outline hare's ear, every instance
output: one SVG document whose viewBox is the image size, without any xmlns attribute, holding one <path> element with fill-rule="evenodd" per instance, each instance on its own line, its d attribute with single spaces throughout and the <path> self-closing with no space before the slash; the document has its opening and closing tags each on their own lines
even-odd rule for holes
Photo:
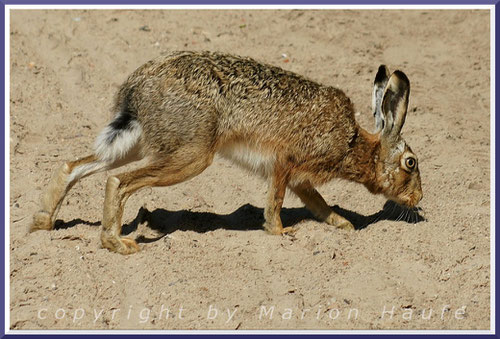
<svg viewBox="0 0 500 339">
<path fill-rule="evenodd" d="M 374 116 L 375 122 L 375 131 L 376 133 L 382 130 L 384 126 L 384 122 L 385 118 L 382 111 L 381 107 L 384 91 L 389 78 L 390 73 L 388 68 L 384 65 L 380 65 L 374 81 L 374 84 L 372 98 L 372 111 Z"/>
<path fill-rule="evenodd" d="M 410 83 L 406 75 L 400 71 L 395 71 L 390 77 L 385 88 L 383 96 L 381 108 L 383 116 L 385 117 L 385 125 L 382 132 L 384 137 L 389 138 L 393 138 L 398 136 L 405 121 L 408 106 L 408 102 L 410 90 Z"/>
</svg>

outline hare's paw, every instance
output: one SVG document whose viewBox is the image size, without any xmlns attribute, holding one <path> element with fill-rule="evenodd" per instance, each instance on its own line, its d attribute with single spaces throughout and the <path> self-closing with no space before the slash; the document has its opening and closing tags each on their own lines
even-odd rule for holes
<svg viewBox="0 0 500 339">
<path fill-rule="evenodd" d="M 355 230 L 355 228 L 353 224 L 349 221 L 341 216 L 333 212 L 326 218 L 328 219 L 324 220 L 330 225 L 334 226 L 341 229 L 348 230 Z"/>
<path fill-rule="evenodd" d="M 138 245 L 135 240 L 128 238 L 121 238 L 121 241 L 124 246 L 125 244 L 125 248 L 123 251 L 119 251 L 119 253 L 124 254 L 132 254 L 140 251 L 140 249 Z"/>
<path fill-rule="evenodd" d="M 344 221 L 339 223 L 335 225 L 335 227 L 346 230 L 355 230 L 355 228 L 353 224 L 347 220 Z"/>
<path fill-rule="evenodd" d="M 294 236 L 297 231 L 297 229 L 293 227 L 286 227 L 282 229 L 281 232 L 282 235 L 289 235 Z"/>
<path fill-rule="evenodd" d="M 102 245 L 110 251 L 119 253 L 123 255 L 132 254 L 141 251 L 136 241 L 130 238 L 123 237 L 121 238 L 102 238 Z"/>
<path fill-rule="evenodd" d="M 281 232 L 283 229 L 284 228 L 280 225 L 275 225 L 271 223 L 267 222 L 263 225 L 265 230 L 270 234 L 274 235 L 278 235 L 282 234 Z"/>
<path fill-rule="evenodd" d="M 266 222 L 264 226 L 267 232 L 273 235 L 293 235 L 297 232 L 296 228 L 292 227 L 287 227 L 283 228 L 280 223 L 280 225 L 270 225 L 270 224 Z"/>
<path fill-rule="evenodd" d="M 53 227 L 51 215 L 48 212 L 44 211 L 39 211 L 34 214 L 32 224 L 30 225 L 29 232 L 33 232 L 39 230 L 51 230 Z"/>
</svg>

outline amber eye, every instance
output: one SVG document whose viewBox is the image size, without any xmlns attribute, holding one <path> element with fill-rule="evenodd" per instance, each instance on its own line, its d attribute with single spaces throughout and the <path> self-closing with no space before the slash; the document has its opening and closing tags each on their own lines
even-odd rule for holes
<svg viewBox="0 0 500 339">
<path fill-rule="evenodd" d="M 415 168 L 416 164 L 416 159 L 412 157 L 408 157 L 405 161 L 405 164 L 407 168 L 411 170 Z"/>
</svg>

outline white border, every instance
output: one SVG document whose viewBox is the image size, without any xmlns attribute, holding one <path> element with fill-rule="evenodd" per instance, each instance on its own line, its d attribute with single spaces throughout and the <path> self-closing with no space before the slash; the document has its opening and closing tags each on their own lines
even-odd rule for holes
<svg viewBox="0 0 500 339">
<path fill-rule="evenodd" d="M 490 328 L 494 334 L 495 332 L 495 291 L 495 260 L 496 256 L 495 239 L 495 205 L 495 157 L 495 138 L 496 134 L 495 119 L 495 93 L 496 95 L 495 86 L 495 68 L 496 64 L 495 55 L 495 9 L 493 8 L 490 12 L 490 30 L 491 34 L 490 39 L 490 116 L 490 164 L 490 218 L 490 321 L 491 323 Z"/>
<path fill-rule="evenodd" d="M 325 334 L 381 334 L 455 334 L 459 335 L 474 334 L 495 334 L 495 218 L 495 77 L 495 5 L 490 5 L 5 5 L 5 77 L 4 81 L 5 85 L 5 177 L 5 227 L 4 231 L 5 239 L 5 321 L 4 325 L 5 333 L 10 335 L 33 334 L 128 334 L 241 334 Z M 490 10 L 490 127 L 490 182 L 491 186 L 490 199 L 490 330 L 190 330 L 81 330 L 10 330 L 10 196 L 10 51 L 10 13 L 11 9 L 70 9 L 74 10 L 81 9 L 212 9 L 353 9 L 375 10 L 390 9 L 429 9 L 433 10 L 442 9 L 477 9 Z"/>
<path fill-rule="evenodd" d="M 5 204 L 4 212 L 5 218 L 4 234 L 5 240 L 5 263 L 4 261 L 5 269 L 4 276 L 5 274 L 5 310 L 4 308 L 5 320 L 4 329 L 7 334 L 10 330 L 10 248 L 10 171 L 10 10 L 5 6 L 4 16 L 5 28 L 5 39 L 4 44 L 5 53 L 4 57 L 5 67 L 5 77 L 4 81 L 5 91 L 4 96 L 5 100 L 4 129 L 4 141 L 5 163 L 4 167 L 5 175 L 4 184 L 5 190 L 4 194 Z"/>
<path fill-rule="evenodd" d="M 95 334 L 93 335 L 104 334 L 122 335 L 131 334 L 135 335 L 146 334 L 155 334 L 159 335 L 163 334 L 178 335 L 195 335 L 210 334 L 214 335 L 219 334 L 232 335 L 239 334 L 268 335 L 281 335 L 285 334 L 290 335 L 301 335 L 314 334 L 327 335 L 338 334 L 347 335 L 364 335 L 368 334 L 379 335 L 429 335 L 433 334 L 460 335 L 476 335 L 480 334 L 484 335 L 493 334 L 488 330 L 398 330 L 84 330 L 80 331 L 74 330 L 10 330 L 7 334 L 11 335 L 32 334 L 76 334 Z"/>
<path fill-rule="evenodd" d="M 277 9 L 366 9 L 370 10 L 393 9 L 430 9 L 434 10 L 439 9 L 492 9 L 494 12 L 494 5 L 5 5 L 6 11 L 12 9 L 97 9 L 146 9 L 150 10 L 159 9 L 266 9 L 270 10 Z"/>
</svg>

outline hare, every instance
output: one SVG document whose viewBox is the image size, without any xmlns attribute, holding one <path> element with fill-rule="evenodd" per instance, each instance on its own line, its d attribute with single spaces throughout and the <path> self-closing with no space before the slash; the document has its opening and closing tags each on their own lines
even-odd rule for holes
<svg viewBox="0 0 500 339">
<path fill-rule="evenodd" d="M 41 209 L 35 213 L 30 231 L 53 229 L 57 213 L 66 194 L 79 179 L 98 172 L 112 169 L 145 158 L 148 164 L 139 169 L 109 177 L 106 184 L 101 237 L 103 247 L 122 254 L 130 254 L 140 250 L 134 239 L 120 237 L 124 205 L 131 194 L 144 187 L 170 186 L 192 178 L 206 169 L 217 153 L 266 178 L 269 184 L 264 214 L 265 220 L 264 228 L 271 234 L 283 234 L 291 231 L 291 227 L 283 228 L 280 213 L 286 189 L 290 189 L 318 219 L 339 228 L 355 229 L 350 222 L 333 211 L 314 187 L 337 177 L 361 183 L 373 194 L 384 194 L 387 198 L 405 206 L 414 207 L 423 197 L 417 158 L 400 135 L 406 117 L 410 87 L 408 78 L 400 71 L 390 72 L 384 65 L 380 66 L 375 77 L 372 102 L 376 131 L 372 134 L 361 128 L 355 119 L 353 105 L 348 97 L 339 89 L 319 84 L 294 73 L 247 58 L 214 52 L 176 52 L 147 62 L 131 74 L 118 91 L 113 110 L 114 118 L 96 138 L 94 154 L 77 160 L 64 163 L 56 172 L 41 197 Z"/>
</svg>

